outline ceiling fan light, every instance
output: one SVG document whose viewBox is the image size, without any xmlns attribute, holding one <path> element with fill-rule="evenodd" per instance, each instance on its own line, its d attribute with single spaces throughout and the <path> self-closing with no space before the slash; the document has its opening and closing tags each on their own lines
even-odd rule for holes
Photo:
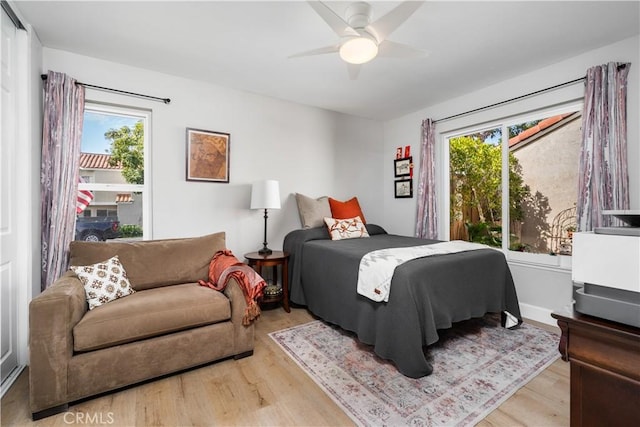
<svg viewBox="0 0 640 427">
<path fill-rule="evenodd" d="M 375 58 L 378 53 L 378 47 L 376 42 L 370 38 L 364 37 L 357 37 L 349 40 L 342 44 L 339 50 L 340 57 L 346 62 L 353 64 L 363 64 Z"/>
</svg>

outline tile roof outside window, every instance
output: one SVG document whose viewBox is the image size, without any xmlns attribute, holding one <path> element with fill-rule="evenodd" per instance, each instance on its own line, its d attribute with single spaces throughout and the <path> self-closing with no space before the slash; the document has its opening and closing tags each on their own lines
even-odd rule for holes
<svg viewBox="0 0 640 427">
<path fill-rule="evenodd" d="M 132 203 L 133 201 L 132 195 L 128 193 L 121 193 L 116 195 L 115 203 Z"/>
<path fill-rule="evenodd" d="M 509 139 L 509 147 L 511 148 L 518 143 L 527 139 L 531 137 L 561 121 L 568 117 L 573 115 L 575 113 L 566 113 L 553 116 L 540 121 L 537 125 L 527 129 L 523 131 L 517 135 Z"/>
<path fill-rule="evenodd" d="M 115 170 L 122 169 L 121 165 L 111 166 L 109 162 L 111 155 L 107 154 L 85 153 L 81 153 L 80 158 L 80 169 L 110 169 Z"/>
</svg>

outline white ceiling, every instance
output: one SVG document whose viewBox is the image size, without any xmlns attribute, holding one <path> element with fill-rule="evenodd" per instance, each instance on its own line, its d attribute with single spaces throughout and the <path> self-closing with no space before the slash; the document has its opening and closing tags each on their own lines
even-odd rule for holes
<svg viewBox="0 0 640 427">
<path fill-rule="evenodd" d="M 518 75 L 640 33 L 640 2 L 636 1 L 508 1 L 487 2 L 427 1 L 388 39 L 430 51 L 428 58 L 414 59 L 377 58 L 363 67 L 357 80 L 349 80 L 346 67 L 337 54 L 288 59 L 289 55 L 338 42 L 337 36 L 305 1 L 238 1 L 142 1 L 138 2 L 88 1 L 17 1 L 12 4 L 34 28 L 44 46 L 216 84 L 345 113 L 375 119 L 394 118 Z M 373 21 L 400 3 L 373 1 Z M 343 16 L 348 2 L 326 2 L 338 15 Z"/>
</svg>

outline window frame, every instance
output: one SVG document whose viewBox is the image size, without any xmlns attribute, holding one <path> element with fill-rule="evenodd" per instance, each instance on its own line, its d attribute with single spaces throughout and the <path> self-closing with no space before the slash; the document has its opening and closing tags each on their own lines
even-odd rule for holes
<svg viewBox="0 0 640 427">
<path fill-rule="evenodd" d="M 85 112 L 89 111 L 100 114 L 135 117 L 142 121 L 144 130 L 143 142 L 144 158 L 144 184 L 124 184 L 102 183 L 78 183 L 78 190 L 121 192 L 138 192 L 143 194 L 142 209 L 143 233 L 143 240 L 149 240 L 153 238 L 152 227 L 151 194 L 151 153 L 150 134 L 152 114 L 151 110 L 102 103 L 94 101 L 85 101 Z"/>
<path fill-rule="evenodd" d="M 482 123 L 469 125 L 462 128 L 440 134 L 443 149 L 441 157 L 443 161 L 442 178 L 443 185 L 441 217 L 443 220 L 440 229 L 444 236 L 450 236 L 450 157 L 449 152 L 450 148 L 449 139 L 493 129 L 500 128 L 502 135 L 508 135 L 509 127 L 518 124 L 569 112 L 582 111 L 584 103 L 581 99 L 567 102 L 518 114 L 511 115 Z M 509 240 L 503 238 L 501 250 L 509 262 L 531 266 L 537 266 L 543 268 L 566 270 L 571 270 L 571 255 L 528 253 L 509 250 Z M 510 223 L 509 210 L 509 168 L 508 161 L 509 147 L 502 139 L 501 151 L 502 171 L 501 169 L 502 191 L 502 236 L 508 236 Z M 578 166 L 578 159 L 576 159 L 576 169 Z"/>
</svg>

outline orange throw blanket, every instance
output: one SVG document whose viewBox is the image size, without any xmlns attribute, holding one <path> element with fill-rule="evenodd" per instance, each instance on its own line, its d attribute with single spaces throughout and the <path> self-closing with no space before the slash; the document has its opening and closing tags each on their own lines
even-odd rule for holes
<svg viewBox="0 0 640 427">
<path fill-rule="evenodd" d="M 223 291 L 231 278 L 235 278 L 240 285 L 244 293 L 247 304 L 247 308 L 243 317 L 243 325 L 248 325 L 260 315 L 260 309 L 257 303 L 257 299 L 263 295 L 263 290 L 266 284 L 263 278 L 253 269 L 247 265 L 241 262 L 234 256 L 230 250 L 224 250 L 215 253 L 210 263 L 208 276 L 209 283 L 199 279 L 198 283 L 203 286 L 207 286 L 218 291 Z"/>
</svg>

